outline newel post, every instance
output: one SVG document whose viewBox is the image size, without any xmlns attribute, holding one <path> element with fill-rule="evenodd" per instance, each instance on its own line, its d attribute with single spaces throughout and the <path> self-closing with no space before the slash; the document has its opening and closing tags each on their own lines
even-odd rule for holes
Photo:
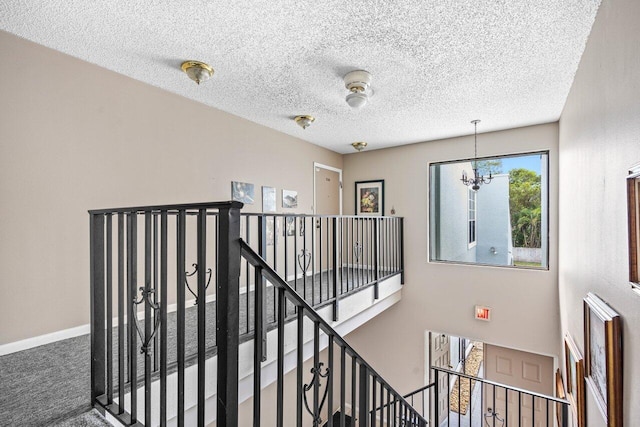
<svg viewBox="0 0 640 427">
<path fill-rule="evenodd" d="M 239 346 L 239 309 L 240 245 L 240 209 L 243 205 L 238 202 L 231 202 L 229 207 L 219 208 L 218 262 L 217 281 L 217 327 L 216 340 L 218 352 L 217 389 L 217 425 L 221 427 L 238 426 L 238 368 Z"/>
</svg>

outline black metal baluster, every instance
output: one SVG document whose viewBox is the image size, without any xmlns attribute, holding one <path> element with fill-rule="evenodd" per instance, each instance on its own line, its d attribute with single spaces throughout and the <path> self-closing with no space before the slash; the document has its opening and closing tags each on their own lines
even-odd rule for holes
<svg viewBox="0 0 640 427">
<path fill-rule="evenodd" d="M 337 218 L 333 216 L 332 221 L 332 246 L 333 250 L 332 255 L 332 262 L 333 266 L 332 277 L 332 288 L 333 304 L 332 302 L 333 318 L 332 316 L 333 321 L 338 321 L 338 270 L 339 266 L 338 255 L 337 227 Z"/>
<path fill-rule="evenodd" d="M 314 321 L 314 350 L 313 365 L 315 370 L 316 368 L 319 373 L 320 371 L 319 346 L 319 323 L 316 321 Z M 315 421 L 315 417 L 319 417 L 319 404 L 320 400 L 319 391 L 320 381 L 313 381 L 313 405 L 314 427 L 318 427 Z"/>
<path fill-rule="evenodd" d="M 531 402 L 532 422 L 532 426 L 535 426 L 535 396 L 533 395 L 531 395 Z M 495 420 L 495 417 L 494 418 Z"/>
<path fill-rule="evenodd" d="M 399 244 L 400 258 L 401 280 L 401 284 L 404 284 L 405 273 L 404 268 L 404 235 L 403 231 L 404 223 L 404 218 L 399 218 Z"/>
<path fill-rule="evenodd" d="M 200 209 L 197 218 L 197 254 L 198 272 L 197 270 L 199 304 L 197 306 L 197 328 L 198 356 L 197 379 L 198 425 L 204 427 L 205 423 L 205 392 L 206 370 L 206 291 L 207 278 L 206 251 L 207 232 L 206 221 L 206 209 Z"/>
<path fill-rule="evenodd" d="M 386 401 L 387 399 L 386 424 L 388 427 L 391 426 L 392 403 L 391 400 L 391 393 L 389 389 L 387 387 L 386 392 L 387 390 L 386 396 L 387 394 Z"/>
<path fill-rule="evenodd" d="M 369 418 L 367 415 L 369 411 L 369 375 L 368 370 L 365 364 L 361 362 L 360 366 L 359 379 L 359 405 L 360 423 L 360 427 L 369 427 Z"/>
<path fill-rule="evenodd" d="M 302 427 L 303 403 L 304 386 L 303 385 L 303 362 L 304 364 L 303 356 L 304 334 L 304 311 L 303 307 L 298 307 L 297 318 L 297 372 L 296 370 L 297 378 L 297 384 L 296 417 L 296 423 L 297 427 Z"/>
<path fill-rule="evenodd" d="M 165 427 L 167 422 L 167 351 L 167 328 L 168 330 L 167 319 L 168 291 L 167 292 L 168 276 L 168 256 L 167 252 L 168 244 L 168 229 L 167 231 L 168 222 L 167 211 L 163 210 L 161 214 L 160 234 L 161 238 L 160 259 L 160 269 L 161 273 L 160 288 L 160 299 L 161 303 L 160 312 L 160 323 L 161 327 L 160 332 L 160 426 Z"/>
<path fill-rule="evenodd" d="M 273 246 L 272 250 L 273 252 L 273 269 L 274 271 L 278 271 L 278 261 L 277 250 L 278 238 L 279 236 L 277 232 L 278 228 L 277 226 L 277 222 L 279 218 L 274 215 L 273 216 L 273 231 L 272 229 L 273 235 Z M 274 311 L 274 315 L 275 317 L 275 313 Z"/>
<path fill-rule="evenodd" d="M 246 322 L 247 324 L 246 329 L 246 333 L 250 333 L 250 319 L 249 321 L 250 306 L 249 302 L 250 298 L 250 266 L 248 262 L 244 260 L 246 268 L 245 271 L 245 290 L 246 296 L 245 303 L 246 303 L 245 307 L 247 315 L 246 316 Z M 250 245 L 250 219 L 251 217 L 247 215 L 245 218 L 245 241 Z M 254 287 L 258 285 L 255 283 Z M 215 240 L 218 241 L 218 239 Z"/>
<path fill-rule="evenodd" d="M 260 416 L 261 410 L 261 373 L 262 363 L 265 359 L 265 344 L 263 337 L 265 327 L 263 310 L 265 309 L 263 301 L 264 285 L 264 280 L 262 274 L 262 268 L 255 267 L 254 274 L 254 343 L 254 363 L 253 370 L 254 374 L 253 395 L 253 411 L 254 427 L 259 427 L 261 422 Z"/>
<path fill-rule="evenodd" d="M 152 266 L 151 247 L 152 241 L 151 218 L 152 212 L 148 211 L 144 213 L 145 226 L 145 230 L 144 234 L 145 238 L 144 249 L 145 277 L 144 288 L 142 295 L 142 302 L 144 305 L 145 322 L 144 320 L 144 338 L 140 338 L 143 342 L 142 349 L 144 353 L 144 381 L 145 393 L 144 397 L 145 401 L 145 423 L 151 426 L 151 374 L 152 366 L 151 355 L 146 347 L 149 343 L 152 331 L 152 316 L 151 312 L 152 308 L 148 300 L 150 296 L 152 277 Z"/>
<path fill-rule="evenodd" d="M 521 426 L 522 416 L 521 412 L 522 406 L 522 396 L 520 390 L 518 393 L 518 426 Z"/>
<path fill-rule="evenodd" d="M 296 262 L 298 254 L 298 225 L 299 217 L 294 217 L 294 248 L 293 252 L 294 256 L 293 260 L 294 264 L 294 288 L 298 294 L 299 293 L 298 286 L 298 262 Z M 297 305 L 294 309 L 297 314 L 298 308 Z"/>
<path fill-rule="evenodd" d="M 311 217 L 311 246 L 312 250 L 311 259 L 311 303 L 312 308 L 316 306 L 315 300 L 316 290 L 316 278 L 315 274 L 316 270 L 316 257 L 315 234 L 316 234 L 315 221 L 314 217 Z"/>
<path fill-rule="evenodd" d="M 137 318 L 137 312 L 134 302 L 137 277 L 137 212 L 128 213 L 128 248 L 127 253 L 128 261 L 127 265 L 128 271 L 128 289 L 129 293 L 128 297 L 129 317 L 128 321 L 129 341 L 128 353 L 129 361 L 129 381 L 131 385 L 131 408 L 130 413 L 132 422 L 137 422 L 137 356 L 136 352 L 137 344 L 136 330 L 134 325 Z"/>
<path fill-rule="evenodd" d="M 112 404 L 113 400 L 113 341 L 113 332 L 112 319 L 113 315 L 112 272 L 112 257 L 113 253 L 112 240 L 112 213 L 106 214 L 106 353 L 107 365 L 106 363 L 107 373 L 107 404 Z"/>
<path fill-rule="evenodd" d="M 372 376 L 372 384 L 371 388 L 372 398 L 372 409 L 370 413 L 371 420 L 370 423 L 371 427 L 375 427 L 376 425 L 376 398 L 377 378 L 376 376 Z"/>
<path fill-rule="evenodd" d="M 329 334 L 329 340 L 327 349 L 328 355 L 328 375 L 326 387 L 328 388 L 327 412 L 328 416 L 328 427 L 333 427 L 333 392 L 334 370 L 334 336 Z"/>
<path fill-rule="evenodd" d="M 307 233 L 306 216 L 302 216 L 303 226 L 303 261 L 306 265 L 307 243 Z M 303 299 L 307 302 L 307 290 L 306 281 L 307 271 L 301 267 L 303 276 Z M 313 293 L 312 295 L 312 300 L 313 302 Z M 311 301 L 311 305 L 314 303 Z"/>
<path fill-rule="evenodd" d="M 346 419 L 346 356 L 346 350 L 344 346 L 340 344 L 341 354 L 341 359 L 340 363 L 341 368 L 340 385 L 340 427 L 345 427 Z"/>
<path fill-rule="evenodd" d="M 284 333 L 286 310 L 285 289 L 278 287 L 278 327 L 277 368 L 277 426 L 282 427 L 284 424 Z"/>
<path fill-rule="evenodd" d="M 354 423 L 357 418 L 356 415 L 356 410 L 357 406 L 356 395 L 357 381 L 356 383 L 357 368 L 356 363 L 357 363 L 356 359 L 352 354 L 351 359 L 352 357 L 351 381 L 352 379 L 351 386 L 351 416 Z"/>
<path fill-rule="evenodd" d="M 153 279 L 152 290 L 153 288 L 152 298 L 154 306 L 157 306 L 159 293 L 158 284 L 158 215 L 154 213 L 153 217 Z M 153 341 L 153 372 L 157 371 L 159 368 L 159 361 L 158 342 L 159 338 L 158 334 L 154 334 Z M 157 311 L 153 309 L 152 316 L 152 324 L 155 325 L 159 320 Z"/>
<path fill-rule="evenodd" d="M 185 374 L 185 289 L 186 272 L 185 270 L 186 260 L 186 214 L 185 210 L 179 210 L 177 220 L 177 263 L 176 267 L 177 275 L 177 346 L 177 373 L 178 377 L 177 402 L 177 421 L 179 427 L 184 427 L 184 414 L 185 408 L 184 404 Z"/>
<path fill-rule="evenodd" d="M 124 231 L 124 213 L 118 213 L 118 414 L 124 413 L 125 383 L 125 326 L 124 322 L 125 314 L 125 304 L 124 253 L 125 248 Z"/>
<path fill-rule="evenodd" d="M 90 288 L 91 308 L 90 312 L 91 320 L 91 354 L 95 357 L 91 357 L 91 400 L 92 404 L 105 393 L 105 305 L 105 292 L 104 285 L 105 280 L 104 251 L 104 214 L 91 214 L 90 219 Z"/>
<path fill-rule="evenodd" d="M 322 218 L 317 216 L 316 220 L 319 226 L 317 230 L 318 232 L 318 251 L 319 257 L 318 255 L 319 261 L 318 269 L 319 275 L 319 304 L 321 304 L 323 300 L 322 293 L 323 292 L 322 287 L 323 260 L 322 243 L 322 235 L 323 237 L 322 228 Z"/>
<path fill-rule="evenodd" d="M 458 425 L 460 425 L 461 411 L 461 396 L 462 380 L 463 380 L 462 376 L 458 375 L 457 377 L 458 387 Z M 494 396 L 494 400 L 495 402 L 495 398 Z"/>
<path fill-rule="evenodd" d="M 374 227 L 374 242 L 373 240 L 374 258 L 373 264 L 374 272 L 374 278 L 375 282 L 374 289 L 374 298 L 377 299 L 379 298 L 379 285 L 378 283 L 380 278 L 379 271 L 379 219 L 375 218 L 373 223 Z"/>
</svg>

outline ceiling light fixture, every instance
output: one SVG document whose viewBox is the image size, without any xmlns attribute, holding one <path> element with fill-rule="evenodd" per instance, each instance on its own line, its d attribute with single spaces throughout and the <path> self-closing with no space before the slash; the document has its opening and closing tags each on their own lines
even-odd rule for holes
<svg viewBox="0 0 640 427">
<path fill-rule="evenodd" d="M 474 125 L 474 157 L 472 161 L 473 174 L 473 178 L 468 178 L 466 171 L 463 170 L 461 180 L 463 184 L 470 187 L 473 191 L 477 191 L 480 189 L 480 185 L 485 184 L 489 184 L 493 177 L 490 171 L 489 174 L 488 179 L 478 173 L 477 156 L 477 124 L 481 121 L 476 119 L 470 122 Z"/>
<path fill-rule="evenodd" d="M 355 142 L 351 144 L 356 151 L 360 152 L 368 145 L 367 142 L 362 142 Z"/>
<path fill-rule="evenodd" d="M 199 61 L 186 61 L 181 64 L 181 69 L 194 81 L 199 85 L 200 83 L 209 80 L 213 76 L 214 72 L 213 68 L 207 64 Z"/>
<path fill-rule="evenodd" d="M 304 129 L 305 129 L 311 125 L 315 120 L 316 119 L 312 116 L 308 115 L 299 115 L 294 118 L 294 120 L 298 125 Z"/>
<path fill-rule="evenodd" d="M 367 103 L 369 96 L 367 90 L 371 84 L 372 77 L 370 73 L 364 70 L 356 70 L 350 72 L 343 77 L 345 86 L 350 92 L 346 98 L 346 102 L 353 108 L 361 108 Z"/>
</svg>

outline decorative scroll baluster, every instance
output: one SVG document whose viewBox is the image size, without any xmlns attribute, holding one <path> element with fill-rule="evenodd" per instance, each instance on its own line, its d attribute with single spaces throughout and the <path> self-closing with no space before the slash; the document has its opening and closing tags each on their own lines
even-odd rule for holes
<svg viewBox="0 0 640 427">
<path fill-rule="evenodd" d="M 134 325 L 142 342 L 139 353 L 147 355 L 149 352 L 151 346 L 151 342 L 158 330 L 160 323 L 160 317 L 154 314 L 155 322 L 152 333 L 147 338 L 141 329 L 138 319 L 134 315 Z M 155 313 L 160 309 L 160 304 L 153 301 L 152 297 L 155 293 L 155 289 L 150 289 L 146 292 L 144 287 L 140 287 L 141 295 L 140 300 L 133 299 L 133 304 L 138 305 L 142 303 L 148 304 Z"/>
<path fill-rule="evenodd" d="M 362 254 L 363 248 L 362 244 L 360 242 L 356 241 L 354 244 L 353 252 L 354 254 L 355 261 L 357 262 L 359 261 Z"/>
<path fill-rule="evenodd" d="M 327 381 L 324 392 L 316 413 L 310 408 L 307 397 L 307 391 L 312 390 L 316 383 L 320 387 L 322 378 L 328 378 L 330 371 L 330 367 L 326 368 L 324 373 L 322 373 L 322 368 L 324 363 L 320 362 L 316 367 L 311 368 L 310 372 L 313 374 L 311 381 L 303 386 L 303 393 L 304 403 L 307 411 L 313 418 L 313 426 L 315 427 L 320 426 L 323 421 L 320 416 L 327 397 L 329 388 Z"/>
<path fill-rule="evenodd" d="M 305 249 L 300 250 L 301 254 L 297 255 L 298 264 L 305 277 L 311 263 L 312 257 L 311 252 Z"/>
<path fill-rule="evenodd" d="M 191 273 L 185 272 L 185 284 L 190 293 L 194 296 L 195 300 L 194 305 L 198 305 L 198 294 L 194 293 L 190 286 L 188 282 L 188 277 L 191 277 L 195 275 L 198 271 L 198 264 L 193 262 L 192 266 L 195 270 Z M 205 291 L 207 290 L 211 281 L 212 277 L 212 269 L 208 268 L 206 273 L 209 276 L 207 282 L 205 286 Z"/>
</svg>

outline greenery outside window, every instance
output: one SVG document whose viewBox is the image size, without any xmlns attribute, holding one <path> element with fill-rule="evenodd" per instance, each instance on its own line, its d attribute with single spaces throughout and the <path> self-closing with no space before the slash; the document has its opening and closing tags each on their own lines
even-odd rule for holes
<svg viewBox="0 0 640 427">
<path fill-rule="evenodd" d="M 548 269 L 548 151 L 524 154 L 436 163 L 429 164 L 430 187 L 429 192 L 429 261 Z M 486 178 L 490 172 L 493 178 L 490 183 L 482 184 L 477 192 L 461 183 L 463 171 L 470 174 L 475 166 Z"/>
</svg>

